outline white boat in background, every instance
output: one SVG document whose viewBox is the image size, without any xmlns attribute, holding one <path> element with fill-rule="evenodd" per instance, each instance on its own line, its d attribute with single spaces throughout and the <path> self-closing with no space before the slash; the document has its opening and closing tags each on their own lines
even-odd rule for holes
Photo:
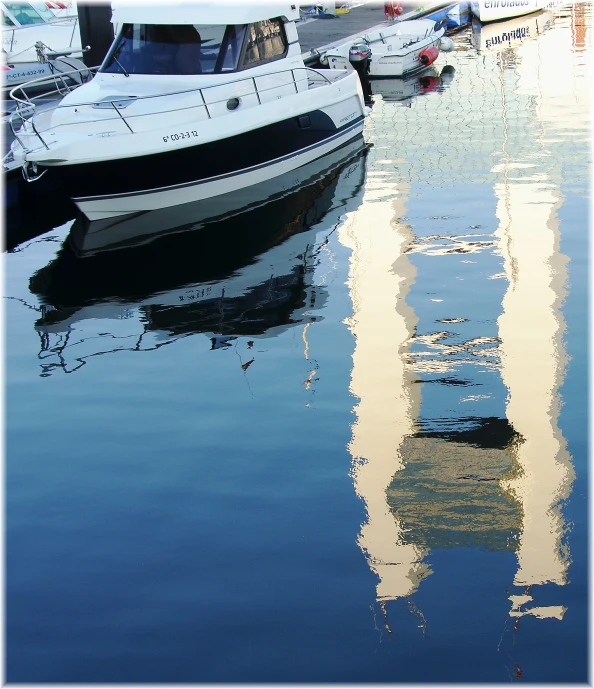
<svg viewBox="0 0 594 689">
<path fill-rule="evenodd" d="M 314 70 L 304 66 L 295 23 L 299 16 L 298 5 L 282 1 L 258 4 L 205 2 L 165 4 L 114 3 L 112 22 L 121 28 L 95 78 L 67 94 L 54 109 L 37 112 L 28 100 L 24 86 L 10 93 L 18 103 L 23 124 L 12 147 L 13 156 L 31 182 L 48 171 L 84 214 L 92 220 L 167 207 L 182 203 L 206 200 L 269 180 L 309 163 L 361 136 L 367 112 L 358 75 L 350 70 Z"/>
<path fill-rule="evenodd" d="M 34 79 L 69 70 L 84 68 L 84 64 L 80 59 L 83 53 L 76 9 L 73 14 L 64 3 L 64 10 L 57 5 L 55 11 L 47 7 L 50 3 L 17 1 L 19 2 L 0 2 L 3 21 L 3 36 L 2 59 L 3 86 L 5 90 Z M 69 12 L 61 17 L 58 11 Z"/>
<path fill-rule="evenodd" d="M 482 24 L 475 20 L 472 25 L 471 42 L 473 47 L 480 52 L 499 51 L 517 47 L 526 41 L 535 38 L 551 28 L 554 19 L 553 12 L 549 10 L 542 10 L 527 16 L 514 18 L 504 22 Z"/>
<path fill-rule="evenodd" d="M 416 19 L 398 22 L 383 29 L 363 35 L 355 41 L 351 40 L 337 46 L 326 49 L 320 56 L 320 63 L 332 69 L 354 69 L 357 63 L 363 63 L 362 71 L 372 77 L 402 77 L 413 72 L 421 70 L 432 64 L 442 50 L 449 52 L 454 47 L 451 39 L 444 37 L 445 31 L 444 23 L 428 19 Z"/>
<path fill-rule="evenodd" d="M 544 8 L 549 4 L 548 0 L 471 0 L 471 12 L 482 22 L 500 21 L 532 13 Z"/>
</svg>

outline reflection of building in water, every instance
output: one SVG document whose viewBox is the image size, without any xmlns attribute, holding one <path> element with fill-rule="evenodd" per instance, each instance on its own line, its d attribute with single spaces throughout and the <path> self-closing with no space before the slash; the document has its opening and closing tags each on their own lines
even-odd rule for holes
<svg viewBox="0 0 594 689">
<path fill-rule="evenodd" d="M 359 202 L 365 171 L 362 139 L 300 170 L 308 182 L 297 190 L 235 217 L 195 229 L 187 206 L 179 209 L 186 222 L 153 242 L 146 242 L 146 231 L 142 233 L 144 244 L 129 248 L 98 252 L 81 260 L 66 242 L 54 260 L 30 278 L 31 291 L 42 297 L 41 317 L 36 324 L 43 345 L 40 355 L 44 376 L 59 368 L 68 373 L 78 369 L 94 356 L 125 350 L 136 351 L 155 349 L 187 336 L 202 332 L 209 337 L 215 349 L 241 336 L 268 338 L 300 323 L 316 320 L 308 311 L 322 308 L 327 290 L 312 283 L 318 252 L 342 215 Z M 168 228 L 177 209 L 168 209 Z M 158 234 L 162 225 L 146 222 Z M 137 233 L 138 218 L 132 218 Z"/>
<path fill-rule="evenodd" d="M 508 285 L 498 323 L 501 341 L 503 379 L 509 391 L 506 416 L 524 439 L 516 454 L 518 470 L 515 477 L 502 484 L 522 507 L 523 518 L 517 553 L 519 565 L 513 584 L 526 590 L 511 596 L 513 617 L 526 614 L 562 619 L 565 609 L 562 605 L 536 605 L 535 584 L 566 584 L 569 555 L 564 544 L 565 527 L 561 506 L 570 493 L 574 470 L 558 422 L 561 403 L 559 391 L 567 364 L 563 339 L 564 322 L 561 310 L 567 279 L 567 259 L 560 251 L 559 210 L 564 200 L 560 188 L 561 168 L 552 154 L 562 114 L 558 99 L 564 97 L 563 120 L 573 111 L 572 127 L 578 132 L 588 124 L 583 99 L 575 94 L 579 87 L 568 32 L 546 34 L 541 42 L 527 46 L 517 67 L 517 91 L 534 98 L 535 124 L 533 155 L 520 156 L 504 141 L 502 163 L 495 168 L 501 180 L 496 184 L 498 231 Z M 572 45 L 576 38 L 571 30 Z"/>
<path fill-rule="evenodd" d="M 411 109 L 390 110 L 390 102 L 376 101 L 367 132 L 375 144 L 370 159 L 377 182 L 341 234 L 341 241 L 352 249 L 350 280 L 353 314 L 349 324 L 356 339 L 351 388 L 358 401 L 351 445 L 355 486 L 369 513 L 358 540 L 379 580 L 378 600 L 410 595 L 429 572 L 426 554 L 433 548 L 468 546 L 516 552 L 519 566 L 513 583 L 523 589 L 513 592 L 510 615 L 563 618 L 562 600 L 542 605 L 533 584 L 565 583 L 568 557 L 563 544 L 564 522 L 560 503 L 570 495 L 573 470 L 558 423 L 564 360 L 562 303 L 566 278 L 566 260 L 560 252 L 558 210 L 562 200 L 561 183 L 573 188 L 588 168 L 566 141 L 571 126 L 578 141 L 587 124 L 588 91 L 584 87 L 585 62 L 571 52 L 573 15 L 556 12 L 559 25 L 513 50 L 481 56 L 463 52 L 447 55 L 458 75 L 448 92 L 413 101 Z M 485 191 L 472 191 L 481 185 L 496 194 L 492 209 L 499 228 L 461 226 L 430 202 L 437 198 L 447 201 L 450 190 L 484 206 Z M 422 196 L 436 230 L 413 236 L 402 206 L 402 196 Z M 434 304 L 415 315 L 405 301 L 414 304 L 418 293 L 435 295 Z M 430 290 L 438 280 L 443 281 L 448 299 Z M 478 265 L 474 273 L 462 273 L 462 264 Z M 429 408 L 437 389 L 441 408 Z M 398 186 L 380 184 L 397 174 Z M 576 118 L 568 126 L 567 112 L 575 112 Z M 414 264 L 419 266 L 413 291 Z"/>
<path fill-rule="evenodd" d="M 516 449 L 516 476 L 502 483 L 521 507 L 522 522 L 517 553 L 520 565 L 513 584 L 525 587 L 546 583 L 565 584 L 568 556 L 562 544 L 565 529 L 559 503 L 569 496 L 573 474 L 570 457 L 558 423 L 560 404 L 559 391 L 566 362 L 562 338 L 564 327 L 560 309 L 566 282 L 566 260 L 559 251 L 559 224 L 556 214 L 560 201 L 555 186 L 543 180 L 533 181 L 513 179 L 513 169 L 509 177 L 495 188 L 499 199 L 497 213 L 508 288 L 503 301 L 503 311 L 498 320 L 502 355 L 501 367 L 503 379 L 509 391 L 506 413 L 510 422 L 523 439 Z M 511 596 L 514 607 L 511 615 L 534 614 L 540 617 L 561 617 L 564 609 L 560 606 L 537 607 L 520 612 L 519 608 L 531 600 L 533 596 Z"/>
<path fill-rule="evenodd" d="M 414 278 L 414 270 L 406 254 L 411 238 L 410 227 L 394 219 L 404 215 L 404 202 L 409 189 L 407 184 L 395 184 L 392 176 L 376 173 L 368 178 L 362 204 L 340 228 L 339 240 L 352 250 L 348 282 L 354 311 L 348 322 L 355 339 L 351 384 L 351 391 L 359 400 L 354 410 L 356 415 L 349 449 L 353 458 L 352 473 L 356 492 L 365 502 L 367 521 L 362 528 L 357 542 L 366 554 L 371 569 L 378 575 L 377 598 L 380 602 L 410 595 L 431 571 L 422 561 L 425 551 L 405 536 L 400 521 L 390 510 L 385 492 L 395 473 L 404 468 L 401 446 L 404 439 L 412 433 L 420 402 L 410 373 L 406 368 L 403 355 L 414 332 L 416 318 L 404 299 Z"/>
</svg>

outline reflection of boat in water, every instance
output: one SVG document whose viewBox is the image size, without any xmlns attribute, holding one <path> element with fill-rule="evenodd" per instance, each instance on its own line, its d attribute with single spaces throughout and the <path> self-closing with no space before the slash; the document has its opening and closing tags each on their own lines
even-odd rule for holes
<svg viewBox="0 0 594 689">
<path fill-rule="evenodd" d="M 77 12 L 68 13 L 65 5 L 61 15 L 50 8 L 51 3 L 18 1 L 17 2 L 1 2 L 0 7 L 3 20 L 3 87 L 5 91 L 29 80 L 71 70 L 84 69 L 85 65 L 74 56 L 82 57 L 81 39 Z"/>
<path fill-rule="evenodd" d="M 359 138 L 319 159 L 270 180 L 230 193 L 197 202 L 183 203 L 178 206 L 112 218 L 90 221 L 81 213 L 71 229 L 70 238 L 72 246 L 78 255 L 86 256 L 99 251 L 119 249 L 154 240 L 166 233 L 176 233 L 197 229 L 205 223 L 232 217 L 238 214 L 287 196 L 300 187 L 310 184 L 324 176 L 361 149 L 363 141 Z"/>
<path fill-rule="evenodd" d="M 454 79 L 455 71 L 453 66 L 445 65 L 440 72 L 433 66 L 415 75 L 405 78 L 383 79 L 379 80 L 373 79 L 365 80 L 363 87 L 366 96 L 366 100 L 370 100 L 371 96 L 381 96 L 384 101 L 395 102 L 403 105 L 410 106 L 414 97 L 424 95 L 438 91 L 448 85 Z"/>
<path fill-rule="evenodd" d="M 120 350 L 140 351 L 159 347 L 196 332 L 209 334 L 214 344 L 243 335 L 268 337 L 296 324 L 316 320 L 307 313 L 315 305 L 318 309 L 323 305 L 324 291 L 311 285 L 318 250 L 324 242 L 323 232 L 331 233 L 343 214 L 358 204 L 366 169 L 363 138 L 342 152 L 344 156 L 298 189 L 240 215 L 193 229 L 189 215 L 182 218 L 185 225 L 151 242 L 117 251 L 100 252 L 82 258 L 77 256 L 67 240 L 54 260 L 31 277 L 30 288 L 44 303 L 36 327 L 42 342 L 41 357 L 45 374 L 58 367 L 66 371 L 77 370 L 89 357 Z"/>
<path fill-rule="evenodd" d="M 475 19 L 472 23 L 471 41 L 474 48 L 480 52 L 504 50 L 517 47 L 527 40 L 535 38 L 551 28 L 553 21 L 553 13 L 548 10 L 543 10 L 533 14 L 491 24 L 482 24 Z"/>
</svg>

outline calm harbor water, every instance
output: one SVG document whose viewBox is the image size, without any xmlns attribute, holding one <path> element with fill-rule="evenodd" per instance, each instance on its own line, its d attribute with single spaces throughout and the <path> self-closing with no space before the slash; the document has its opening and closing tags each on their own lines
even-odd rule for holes
<svg viewBox="0 0 594 689">
<path fill-rule="evenodd" d="M 591 4 L 579 3 L 502 25 L 463 30 L 455 38 L 456 52 L 441 56 L 423 80 L 375 82 L 368 89 L 372 107 L 362 142 L 304 172 L 299 191 L 203 227 L 188 206 L 109 228 L 70 220 L 13 246 L 5 255 L 6 489 L 6 679 L 10 682 L 390 682 L 586 682 L 588 678 L 587 385 L 587 329 Z M 112 248 L 122 231 L 134 247 Z"/>
</svg>

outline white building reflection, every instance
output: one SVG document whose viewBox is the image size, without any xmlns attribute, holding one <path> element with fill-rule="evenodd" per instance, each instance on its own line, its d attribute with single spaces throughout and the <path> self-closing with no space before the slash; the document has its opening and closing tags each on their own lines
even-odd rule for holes
<svg viewBox="0 0 594 689">
<path fill-rule="evenodd" d="M 569 112 L 573 113 L 572 126 L 578 130 L 587 125 L 584 108 L 575 94 L 580 85 L 575 68 L 575 21 L 570 30 L 549 32 L 536 41 L 524 44 L 516 69 L 518 93 L 530 96 L 534 104 L 533 155 L 518 156 L 510 152 L 509 141 L 504 140 L 503 161 L 495 169 L 501 179 L 494 187 L 497 198 L 498 234 L 508 286 L 498 321 L 502 354 L 501 369 L 503 379 L 509 391 L 506 413 L 508 419 L 524 440 L 516 449 L 517 471 L 514 477 L 502 483 L 521 507 L 523 518 L 517 553 L 518 566 L 513 585 L 526 588 L 526 592 L 510 596 L 512 607 L 510 615 L 519 617 L 525 614 L 562 619 L 565 609 L 563 605 L 537 605 L 536 585 L 566 583 L 569 554 L 563 540 L 566 528 L 561 510 L 562 503 L 570 494 L 574 471 L 559 425 L 560 395 L 567 359 L 563 339 L 565 326 L 561 310 L 567 287 L 567 259 L 560 250 L 559 210 L 564 201 L 560 187 L 561 168 L 550 160 L 553 154 L 551 147 L 562 119 L 564 124 Z"/>
<path fill-rule="evenodd" d="M 567 286 L 567 259 L 561 251 L 559 210 L 563 203 L 563 164 L 556 147 L 561 129 L 567 130 L 567 112 L 575 112 L 574 132 L 588 128 L 587 90 L 584 96 L 585 34 L 576 35 L 574 7 L 569 16 L 560 11 L 562 26 L 491 57 L 491 66 L 483 72 L 479 61 L 455 56 L 459 113 L 450 98 L 451 114 L 438 97 L 422 99 L 412 113 L 399 109 L 394 131 L 378 131 L 389 103 L 375 103 L 373 115 L 378 123 L 366 192 L 361 206 L 340 229 L 339 241 L 352 250 L 348 282 L 354 311 L 347 322 L 355 338 L 350 390 L 356 398 L 351 445 L 354 488 L 365 504 L 367 516 L 357 540 L 377 578 L 376 600 L 381 604 L 412 595 L 431 571 L 426 558 L 432 547 L 478 546 L 516 552 L 518 563 L 512 586 L 510 617 L 564 618 L 564 605 L 539 602 L 538 585 L 566 584 L 569 561 L 562 504 L 570 496 L 574 471 L 559 424 L 560 392 L 566 365 L 562 308 Z M 499 274 L 488 277 L 506 280 L 504 299 L 496 308 L 497 338 L 478 331 L 465 342 L 448 343 L 449 332 L 463 317 L 442 318 L 443 330 L 416 334 L 418 318 L 406 301 L 411 285 L 425 281 L 409 258 L 415 252 L 442 258 L 487 251 L 498 257 Z M 469 363 L 478 371 L 497 370 L 507 389 L 504 419 L 479 419 L 477 432 L 456 426 L 439 433 L 419 433 L 421 374 L 454 374 Z M 489 183 L 496 196 L 496 231 L 415 237 L 403 216 L 412 187 L 430 179 L 433 185 Z M 501 69 L 501 91 L 480 83 L 497 62 Z M 472 179 L 464 179 L 476 166 L 465 162 L 477 154 L 490 163 Z M 483 88 L 493 100 L 493 109 L 478 95 Z M 468 124 L 468 139 L 453 130 Z M 494 426 L 498 441 L 484 440 Z M 397 150 L 400 160 L 381 160 Z"/>
<path fill-rule="evenodd" d="M 405 300 L 416 273 L 405 252 L 412 238 L 410 227 L 396 219 L 404 215 L 408 184 L 394 184 L 389 174 L 369 175 L 362 205 L 340 226 L 340 242 L 351 249 L 349 284 L 354 312 L 347 322 L 355 339 L 351 385 L 351 392 L 358 400 L 349 448 L 353 458 L 352 473 L 356 492 L 365 502 L 367 521 L 361 528 L 357 543 L 366 554 L 369 565 L 379 578 L 376 596 L 381 603 L 411 594 L 431 570 L 422 560 L 427 551 L 405 538 L 401 524 L 388 505 L 386 492 L 396 472 L 403 468 L 405 460 L 401 453 L 401 445 L 405 437 L 413 433 L 420 402 L 417 386 L 412 385 L 413 372 L 407 369 L 403 355 L 414 332 L 417 319 Z"/>
</svg>

